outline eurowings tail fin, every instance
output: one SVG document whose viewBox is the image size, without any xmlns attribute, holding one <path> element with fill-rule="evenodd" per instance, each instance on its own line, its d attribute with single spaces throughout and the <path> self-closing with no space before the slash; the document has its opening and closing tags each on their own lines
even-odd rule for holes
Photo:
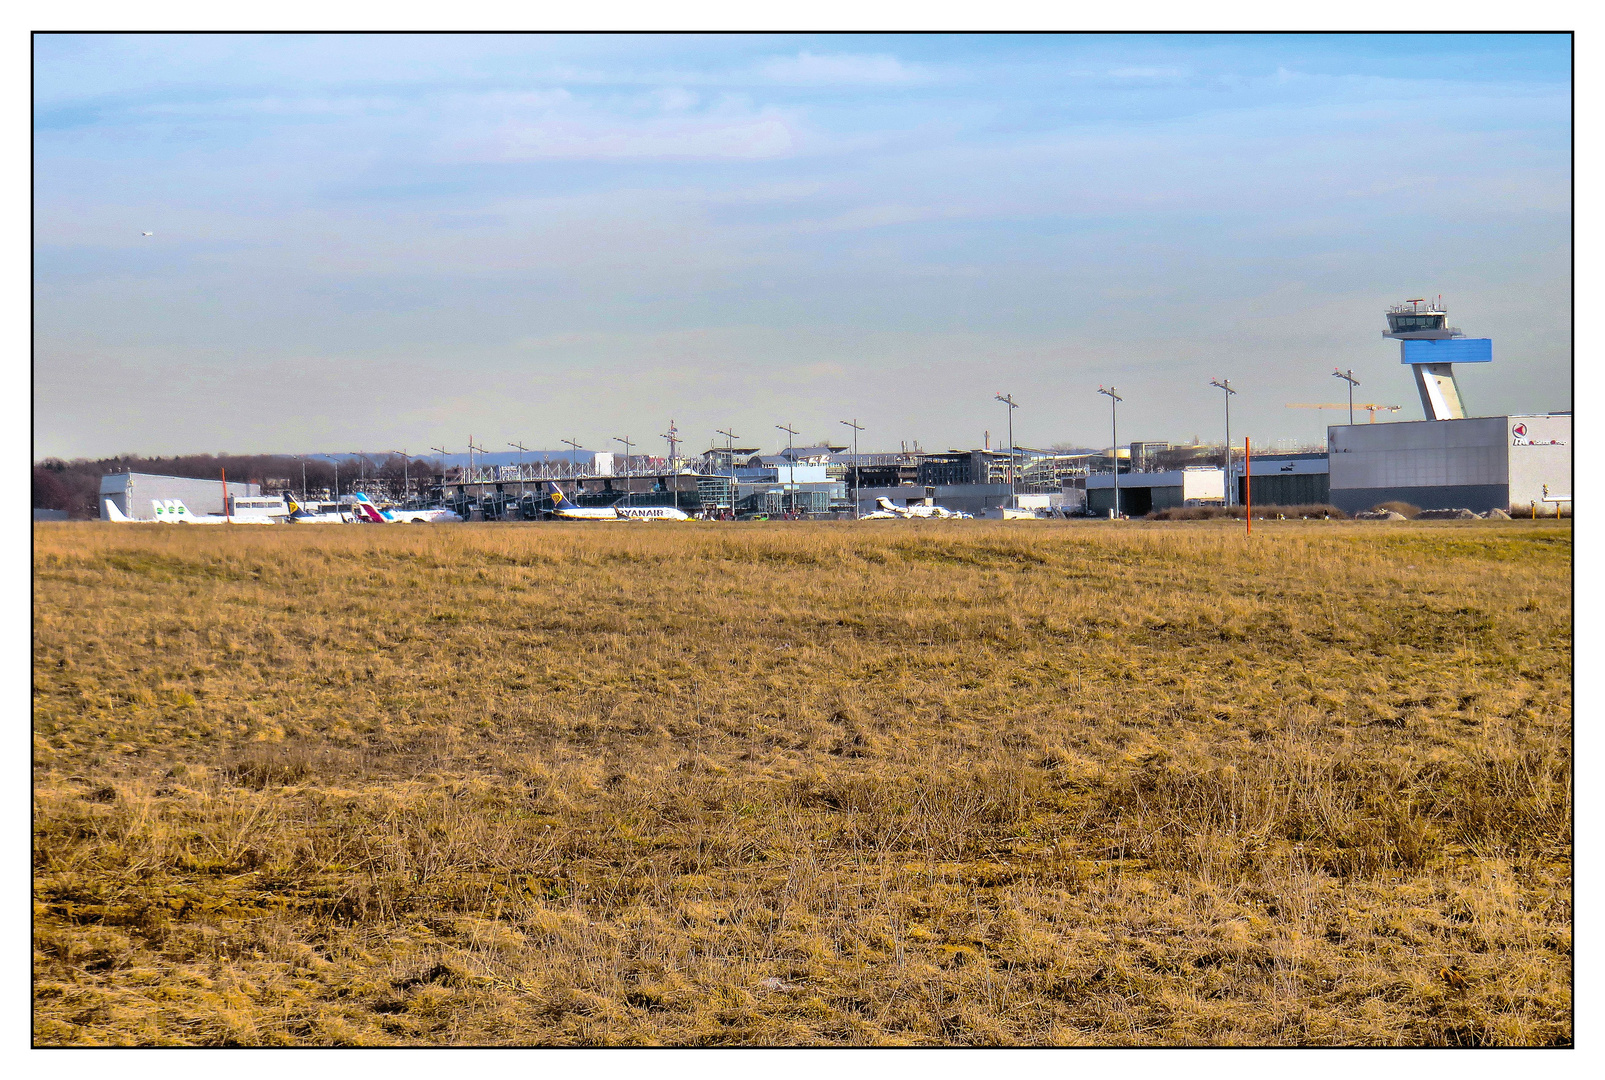
<svg viewBox="0 0 1605 1080">
<path fill-rule="evenodd" d="M 352 504 L 360 520 L 376 523 L 385 523 L 387 520 L 373 504 L 364 499 Z"/>
</svg>

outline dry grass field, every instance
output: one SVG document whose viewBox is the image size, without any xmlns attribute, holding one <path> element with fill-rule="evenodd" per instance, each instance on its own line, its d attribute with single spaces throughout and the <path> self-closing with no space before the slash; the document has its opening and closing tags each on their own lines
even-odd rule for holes
<svg viewBox="0 0 1605 1080">
<path fill-rule="evenodd" d="M 980 522 L 226 529 L 51 524 L 34 531 L 34 1038 L 40 1044 L 1568 1044 L 1572 1038 L 1570 522 L 1327 523 L 1260 522 L 1246 543 L 1239 523 Z"/>
</svg>

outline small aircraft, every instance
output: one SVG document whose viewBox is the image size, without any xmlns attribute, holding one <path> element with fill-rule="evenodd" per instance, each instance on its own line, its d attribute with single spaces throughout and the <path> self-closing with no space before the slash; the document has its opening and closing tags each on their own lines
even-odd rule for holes
<svg viewBox="0 0 1605 1080">
<path fill-rule="evenodd" d="M 459 522 L 465 520 L 451 509 L 441 508 L 414 510 L 378 508 L 365 493 L 358 492 L 353 495 L 351 505 L 357 520 L 374 523 L 414 523 Z"/>
<path fill-rule="evenodd" d="M 547 496 L 550 503 L 549 512 L 555 517 L 565 520 L 615 521 L 622 520 L 650 521 L 655 520 L 685 521 L 690 519 L 690 515 L 673 507 L 635 507 L 614 505 L 605 507 L 581 507 L 571 501 L 562 491 L 555 482 L 547 481 Z"/>
<path fill-rule="evenodd" d="M 182 500 L 162 499 L 152 499 L 151 503 L 154 516 L 148 523 L 161 523 L 215 525 L 236 524 L 271 525 L 276 523 L 275 518 L 265 514 L 221 515 L 194 515 Z M 108 500 L 104 502 L 107 520 L 122 523 L 147 523 L 147 521 L 132 519 L 119 510 L 114 502 Z"/>
<path fill-rule="evenodd" d="M 970 518 L 968 514 L 952 511 L 940 506 L 927 504 L 913 504 L 900 508 L 885 497 L 881 497 L 876 499 L 877 511 L 863 517 L 870 519 L 885 519 L 894 518 L 907 519 L 918 518 L 955 519 Z"/>
</svg>

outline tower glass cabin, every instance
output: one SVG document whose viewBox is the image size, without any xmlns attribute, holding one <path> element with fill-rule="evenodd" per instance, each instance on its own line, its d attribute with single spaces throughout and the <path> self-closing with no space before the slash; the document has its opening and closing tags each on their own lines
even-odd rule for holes
<svg viewBox="0 0 1605 1080">
<path fill-rule="evenodd" d="M 1453 371 L 1454 362 L 1486 362 L 1492 359 L 1490 339 L 1468 340 L 1460 329 L 1447 325 L 1447 313 L 1439 297 L 1435 300 L 1415 299 L 1392 305 L 1385 314 L 1388 326 L 1382 336 L 1401 340 L 1401 361 L 1413 370 L 1425 417 L 1430 420 L 1462 419 L 1466 416 Z"/>
<path fill-rule="evenodd" d="M 1440 301 L 1417 299 L 1393 305 L 1386 314 L 1388 329 L 1383 332 L 1383 336 L 1405 340 L 1439 340 L 1463 337 L 1463 333 L 1457 328 L 1446 326 L 1447 314 Z"/>
</svg>

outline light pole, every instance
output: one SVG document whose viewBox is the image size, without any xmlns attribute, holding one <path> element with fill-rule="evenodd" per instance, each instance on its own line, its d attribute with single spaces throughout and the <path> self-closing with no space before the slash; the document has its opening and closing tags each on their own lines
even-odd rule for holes
<svg viewBox="0 0 1605 1080">
<path fill-rule="evenodd" d="M 1342 370 L 1334 369 L 1333 376 L 1345 381 L 1348 385 L 1349 424 L 1353 425 L 1354 421 L 1353 414 L 1354 405 L 1353 400 L 1355 386 L 1359 385 L 1359 381 L 1352 376 L 1352 369 Z M 1374 423 L 1374 411 L 1371 415 Z"/>
<path fill-rule="evenodd" d="M 365 454 L 360 451 L 353 452 L 353 454 L 358 457 L 359 463 L 359 481 L 358 490 L 365 492 L 366 484 L 365 467 L 366 463 Z"/>
<path fill-rule="evenodd" d="M 1011 490 L 1011 508 L 1017 508 L 1016 471 L 1015 460 L 1016 458 L 1012 435 L 1012 412 L 1020 406 L 1012 400 L 1012 394 L 1008 395 L 997 394 L 994 399 L 1008 405 L 1008 423 L 1007 427 L 1009 448 L 1008 473 Z"/>
<path fill-rule="evenodd" d="M 305 455 L 299 455 L 300 459 L 303 483 L 302 486 L 302 503 L 307 503 L 306 459 Z"/>
<path fill-rule="evenodd" d="M 470 482 L 472 482 L 474 476 L 473 459 L 473 453 L 477 450 L 482 456 L 481 461 L 483 461 L 483 456 L 486 452 L 483 447 L 477 447 L 473 442 L 471 434 L 468 441 L 469 465 Z M 478 502 L 483 518 L 484 508 L 484 491 L 480 490 Z"/>
<path fill-rule="evenodd" d="M 679 442 L 678 431 L 672 417 L 668 430 L 660 436 L 666 439 L 669 445 L 669 470 L 674 471 Z"/>
<path fill-rule="evenodd" d="M 729 509 L 734 520 L 734 510 L 736 490 L 736 479 L 733 455 L 733 441 L 735 437 L 732 430 L 716 429 L 717 433 L 727 435 L 727 464 L 730 470 Z"/>
<path fill-rule="evenodd" d="M 340 494 L 339 491 L 338 474 L 339 468 L 338 457 L 334 455 L 324 454 L 315 454 L 310 456 L 326 458 L 331 462 L 334 474 L 334 486 L 333 497 L 337 503 Z"/>
<path fill-rule="evenodd" d="M 1100 386 L 1098 393 L 1108 396 L 1111 400 L 1111 432 L 1112 442 L 1111 453 L 1113 464 L 1113 515 L 1116 520 L 1120 515 L 1119 503 L 1118 464 L 1118 440 L 1116 422 L 1116 403 L 1123 400 L 1116 392 L 1116 388 L 1112 386 L 1106 389 Z"/>
<path fill-rule="evenodd" d="M 520 451 L 519 467 L 520 485 L 520 492 L 521 500 L 525 493 L 524 459 L 523 454 L 529 449 L 515 442 L 508 444 Z"/>
<path fill-rule="evenodd" d="M 430 447 L 431 451 L 441 454 L 441 498 L 443 503 L 447 501 L 446 497 L 445 480 L 445 472 L 447 467 L 446 460 L 449 456 L 449 452 L 444 448 Z"/>
<path fill-rule="evenodd" d="M 678 507 L 677 490 L 672 486 L 675 482 L 673 478 L 677 472 L 676 462 L 679 440 L 678 431 L 672 418 L 668 430 L 660 436 L 666 439 L 669 445 L 668 476 L 663 477 L 665 490 L 670 495 L 670 505 Z"/>
<path fill-rule="evenodd" d="M 859 494 L 859 464 L 858 435 L 864 428 L 854 419 L 850 421 L 838 421 L 854 430 L 853 443 L 854 478 L 853 491 L 854 517 L 856 521 L 861 517 Z"/>
<path fill-rule="evenodd" d="M 577 451 L 579 448 L 579 443 L 571 439 L 560 439 L 560 441 L 571 447 L 571 470 L 570 475 L 571 479 L 577 474 Z"/>
<path fill-rule="evenodd" d="M 405 502 L 412 493 L 412 479 L 408 467 L 410 463 L 404 449 L 393 449 L 392 454 L 401 454 L 401 501 Z"/>
<path fill-rule="evenodd" d="M 792 453 L 792 438 L 797 432 L 788 425 L 776 425 L 776 429 L 788 432 L 788 444 L 787 453 L 789 482 L 786 486 L 787 492 L 790 497 L 790 506 L 787 513 L 794 513 L 795 507 L 794 489 L 795 485 L 795 462 Z"/>
<path fill-rule="evenodd" d="M 1225 445 L 1224 498 L 1226 506 L 1234 505 L 1235 500 L 1233 487 L 1231 483 L 1231 467 L 1232 447 L 1230 433 L 1230 397 L 1238 392 L 1229 385 L 1229 379 L 1211 381 L 1210 385 L 1222 389 L 1225 394 Z"/>
<path fill-rule="evenodd" d="M 633 506 L 633 491 L 630 486 L 629 479 L 631 472 L 631 449 L 633 444 L 628 437 L 621 438 L 615 437 L 613 441 L 622 443 L 625 447 L 625 472 L 626 496 L 628 504 Z"/>
</svg>

